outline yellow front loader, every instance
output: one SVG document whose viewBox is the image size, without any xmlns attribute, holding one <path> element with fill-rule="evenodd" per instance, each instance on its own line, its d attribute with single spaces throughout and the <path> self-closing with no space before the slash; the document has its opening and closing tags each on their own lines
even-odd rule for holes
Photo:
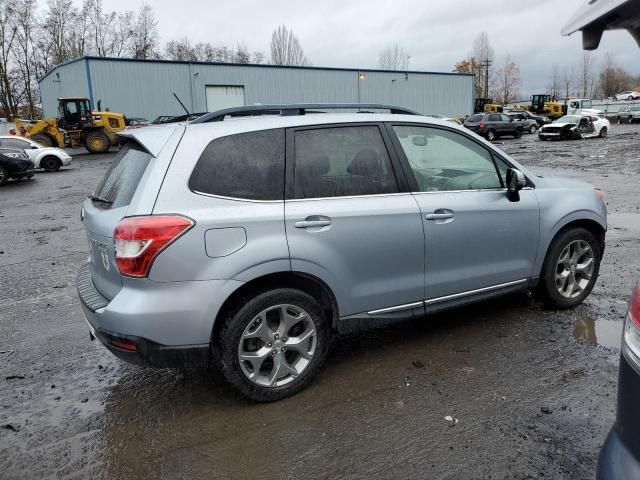
<svg viewBox="0 0 640 480">
<path fill-rule="evenodd" d="M 125 119 L 123 114 L 111 112 L 91 112 L 88 99 L 83 97 L 58 98 L 58 117 L 44 119 L 32 124 L 27 124 L 19 120 L 16 121 L 16 130 L 23 129 L 33 140 L 42 145 L 63 148 L 67 147 L 76 148 L 84 146 L 91 153 L 104 153 L 113 145 L 117 143 L 117 138 L 116 134 L 125 128 Z"/>
</svg>

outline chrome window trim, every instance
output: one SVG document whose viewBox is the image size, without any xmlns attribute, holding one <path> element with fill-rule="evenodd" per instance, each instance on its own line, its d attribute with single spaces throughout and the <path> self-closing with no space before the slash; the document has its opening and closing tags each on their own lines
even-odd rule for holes
<svg viewBox="0 0 640 480">
<path fill-rule="evenodd" d="M 310 198 L 294 199 L 290 199 L 286 200 L 287 204 L 289 202 L 318 201 L 325 200 L 354 199 L 359 198 L 382 197 L 387 197 L 407 195 L 411 195 L 411 192 L 397 192 L 395 193 L 374 194 L 366 195 L 337 196 L 333 197 L 318 197 Z"/>
<path fill-rule="evenodd" d="M 426 192 L 420 191 L 410 192 L 415 195 L 429 194 L 453 193 L 476 192 L 507 192 L 507 188 L 494 188 L 492 189 L 481 189 L 459 190 L 452 190 L 432 191 Z M 533 187 L 524 187 L 520 190 L 533 190 Z"/>
<path fill-rule="evenodd" d="M 194 190 L 189 190 L 195 194 L 213 198 L 238 201 L 250 203 L 269 203 L 273 204 L 278 203 L 283 203 L 285 199 L 275 200 L 267 200 L 249 199 L 237 197 L 231 197 L 213 194 L 198 191 Z"/>
<path fill-rule="evenodd" d="M 424 301 L 425 305 L 428 305 L 458 298 L 489 291 L 498 290 L 498 289 L 525 283 L 529 280 L 527 279 L 522 279 L 520 280 L 512 281 L 487 287 L 458 293 L 430 299 Z"/>
</svg>

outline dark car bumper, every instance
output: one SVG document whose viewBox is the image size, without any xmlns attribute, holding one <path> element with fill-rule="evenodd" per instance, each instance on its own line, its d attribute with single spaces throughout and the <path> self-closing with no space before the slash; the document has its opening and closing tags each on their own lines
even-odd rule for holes
<svg viewBox="0 0 640 480">
<path fill-rule="evenodd" d="M 209 345 L 164 345 L 139 336 L 129 335 L 111 331 L 102 327 L 99 320 L 105 309 L 109 304 L 109 300 L 100 294 L 93 284 L 88 263 L 80 269 L 76 279 L 76 283 L 84 315 L 89 327 L 91 339 L 96 338 L 110 351 L 119 358 L 130 363 L 145 366 L 163 368 L 194 366 L 207 366 L 209 358 Z"/>
<path fill-rule="evenodd" d="M 617 415 L 616 421 L 607 438 L 600 452 L 597 470 L 597 480 L 617 480 L 640 479 L 640 411 L 638 407 L 640 403 L 640 375 L 621 354 L 620 363 Z"/>
</svg>

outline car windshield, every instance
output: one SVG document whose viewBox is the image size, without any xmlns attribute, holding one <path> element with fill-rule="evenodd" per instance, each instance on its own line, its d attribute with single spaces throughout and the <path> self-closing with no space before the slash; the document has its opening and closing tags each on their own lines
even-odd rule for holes
<svg viewBox="0 0 640 480">
<path fill-rule="evenodd" d="M 575 116 L 564 116 L 555 121 L 557 122 L 555 123 L 560 123 L 577 124 L 580 118 L 581 117 Z"/>
<path fill-rule="evenodd" d="M 640 111 L 640 106 L 635 106 L 637 107 L 632 107 L 631 106 L 630 111 Z"/>
<path fill-rule="evenodd" d="M 475 114 L 477 115 L 473 115 L 466 120 L 469 122 L 479 122 L 482 120 L 483 116 L 482 114 Z"/>
</svg>

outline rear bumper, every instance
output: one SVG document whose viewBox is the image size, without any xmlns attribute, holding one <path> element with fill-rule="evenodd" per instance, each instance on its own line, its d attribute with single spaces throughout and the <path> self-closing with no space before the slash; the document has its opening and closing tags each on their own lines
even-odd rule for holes
<svg viewBox="0 0 640 480">
<path fill-rule="evenodd" d="M 113 354 L 130 363 L 154 367 L 206 366 L 209 355 L 209 347 L 214 320 L 222 302 L 240 282 L 214 281 L 157 283 L 145 279 L 125 280 L 122 288 L 112 300 L 107 299 L 96 289 L 91 278 L 89 263 L 81 268 L 76 281 L 83 311 L 92 335 L 103 343 Z"/>
</svg>

